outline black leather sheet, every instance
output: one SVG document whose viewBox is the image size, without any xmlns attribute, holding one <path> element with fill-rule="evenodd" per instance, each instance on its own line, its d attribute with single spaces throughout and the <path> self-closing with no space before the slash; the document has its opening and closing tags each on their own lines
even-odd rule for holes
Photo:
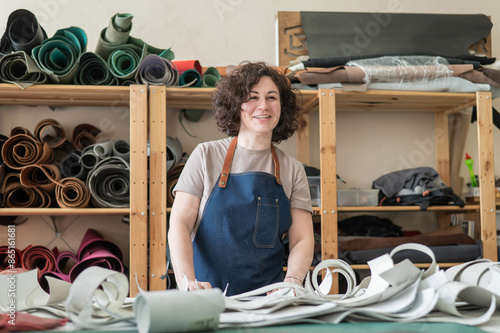
<svg viewBox="0 0 500 333">
<path fill-rule="evenodd" d="M 435 55 L 459 58 L 465 57 L 470 60 L 470 55 L 467 50 L 473 44 L 489 35 L 492 27 L 491 19 L 484 15 L 428 14 L 378 13 L 317 12 L 301 12 L 302 23 L 306 38 L 310 58 L 353 57 L 373 57 L 385 55 Z"/>
</svg>

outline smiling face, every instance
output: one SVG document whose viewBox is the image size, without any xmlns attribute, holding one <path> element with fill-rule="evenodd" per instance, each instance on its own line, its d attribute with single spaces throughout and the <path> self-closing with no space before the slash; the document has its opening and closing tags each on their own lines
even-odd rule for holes
<svg viewBox="0 0 500 333">
<path fill-rule="evenodd" d="M 241 107 L 240 120 L 241 120 L 240 127 L 239 136 L 243 135 L 252 134 L 261 137 L 265 136 L 271 138 L 273 130 L 279 122 L 281 110 L 280 96 L 278 88 L 271 78 L 264 75 L 256 85 L 252 87 L 247 102 L 242 103 Z"/>
</svg>

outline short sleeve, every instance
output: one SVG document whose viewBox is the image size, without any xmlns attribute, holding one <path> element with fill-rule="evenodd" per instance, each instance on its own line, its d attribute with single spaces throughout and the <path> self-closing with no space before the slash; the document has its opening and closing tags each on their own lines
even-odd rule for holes
<svg viewBox="0 0 500 333">
<path fill-rule="evenodd" d="M 313 213 L 309 188 L 309 185 L 305 171 L 305 170 L 301 163 L 297 161 L 294 165 L 294 173 L 292 191 L 290 199 L 291 208 L 297 208 L 305 210 Z"/>
</svg>

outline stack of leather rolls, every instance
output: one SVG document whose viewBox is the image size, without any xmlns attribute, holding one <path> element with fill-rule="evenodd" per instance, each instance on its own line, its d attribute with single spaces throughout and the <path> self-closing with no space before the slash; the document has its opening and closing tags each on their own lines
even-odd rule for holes
<svg viewBox="0 0 500 333">
<path fill-rule="evenodd" d="M 0 135 L 1 156 L 0 161 L 0 207 L 19 208 L 41 208 L 56 207 L 67 208 L 104 207 L 113 208 L 129 206 L 129 161 L 130 147 L 128 142 L 120 139 L 97 143 L 95 138 L 101 131 L 91 124 L 81 124 L 75 127 L 71 142 L 67 141 L 64 129 L 60 123 L 53 119 L 43 119 L 35 127 L 33 134 L 28 128 L 16 127 L 11 130 L 10 136 Z"/>
</svg>

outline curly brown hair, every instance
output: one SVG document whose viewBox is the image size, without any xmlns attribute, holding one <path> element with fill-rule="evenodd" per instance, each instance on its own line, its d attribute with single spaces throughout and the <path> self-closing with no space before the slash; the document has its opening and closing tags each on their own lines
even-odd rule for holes
<svg viewBox="0 0 500 333">
<path fill-rule="evenodd" d="M 223 132 L 230 136 L 237 136 L 240 128 L 240 119 L 241 105 L 249 100 L 251 88 L 257 84 L 263 76 L 269 76 L 278 88 L 281 104 L 281 114 L 279 122 L 273 131 L 272 142 L 278 143 L 291 137 L 295 131 L 299 128 L 299 112 L 301 108 L 297 100 L 300 93 L 297 89 L 292 87 L 288 78 L 272 67 L 263 62 L 247 62 L 234 70 L 220 80 L 212 93 L 213 101 L 213 106 L 217 127 Z"/>
</svg>

